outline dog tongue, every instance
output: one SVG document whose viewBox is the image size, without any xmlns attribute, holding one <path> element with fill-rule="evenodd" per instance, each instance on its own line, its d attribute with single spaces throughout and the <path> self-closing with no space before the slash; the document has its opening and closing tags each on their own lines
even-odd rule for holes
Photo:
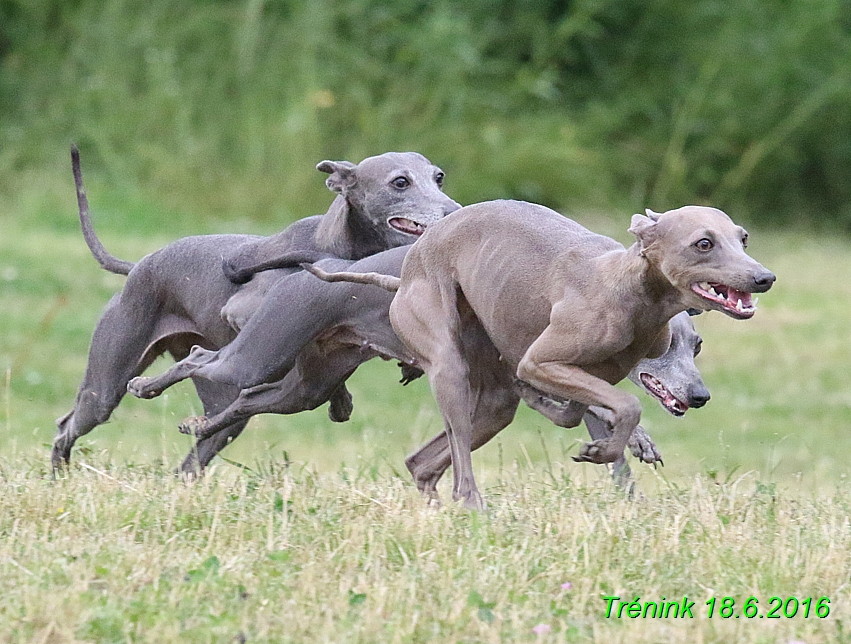
<svg viewBox="0 0 851 644">
<path fill-rule="evenodd" d="M 727 299 L 735 305 L 739 301 L 741 301 L 743 307 L 750 308 L 752 304 L 752 297 L 750 293 L 744 292 L 728 287 Z"/>
</svg>

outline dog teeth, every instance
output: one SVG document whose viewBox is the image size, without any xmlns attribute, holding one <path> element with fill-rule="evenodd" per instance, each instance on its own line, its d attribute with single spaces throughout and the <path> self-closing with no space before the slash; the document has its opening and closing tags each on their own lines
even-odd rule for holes
<svg viewBox="0 0 851 644">
<path fill-rule="evenodd" d="M 699 282 L 699 287 L 703 290 L 708 292 L 709 291 L 711 287 L 710 287 L 709 283 L 705 282 Z"/>
<path fill-rule="evenodd" d="M 742 300 L 739 299 L 736 304 L 736 307 L 735 307 L 739 312 L 743 312 L 744 310 L 743 303 L 742 305 Z"/>
<path fill-rule="evenodd" d="M 753 299 L 751 306 L 751 308 L 756 308 L 758 303 L 759 298 L 757 297 Z"/>
<path fill-rule="evenodd" d="M 710 286 L 710 287 L 708 290 L 708 292 L 712 295 L 717 296 L 715 297 L 720 297 L 719 293 L 717 293 L 714 287 Z"/>
</svg>

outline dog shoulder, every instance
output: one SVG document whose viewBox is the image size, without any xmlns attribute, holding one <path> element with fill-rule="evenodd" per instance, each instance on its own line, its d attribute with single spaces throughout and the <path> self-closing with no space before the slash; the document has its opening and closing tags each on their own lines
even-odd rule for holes
<svg viewBox="0 0 851 644">
<path fill-rule="evenodd" d="M 547 332 L 566 348 L 571 347 L 570 351 L 575 354 L 575 359 L 584 363 L 593 362 L 624 350 L 632 344 L 634 336 L 631 328 L 623 323 L 622 312 L 611 306 L 590 306 L 578 299 L 567 297 L 556 303 L 551 310 L 550 322 Z"/>
</svg>

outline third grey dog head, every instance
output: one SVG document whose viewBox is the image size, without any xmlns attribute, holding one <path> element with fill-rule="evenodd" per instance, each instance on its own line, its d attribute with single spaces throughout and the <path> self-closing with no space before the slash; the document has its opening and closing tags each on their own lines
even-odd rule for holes
<svg viewBox="0 0 851 644">
<path fill-rule="evenodd" d="M 671 346 L 662 356 L 652 359 L 643 359 L 628 375 L 629 379 L 659 401 L 668 412 L 676 416 L 683 416 L 688 409 L 702 407 L 711 397 L 703 382 L 694 360 L 701 348 L 702 340 L 696 331 L 686 311 L 673 317 L 669 323 L 671 331 Z"/>
<path fill-rule="evenodd" d="M 329 173 L 326 185 L 339 195 L 329 214 L 337 208 L 345 209 L 349 226 L 358 230 L 360 234 L 371 237 L 373 245 L 382 249 L 409 244 L 422 234 L 427 226 L 460 208 L 459 204 L 442 192 L 444 172 L 422 155 L 414 152 L 390 152 L 364 159 L 358 164 L 342 161 L 323 161 L 316 166 L 318 170 Z"/>
</svg>

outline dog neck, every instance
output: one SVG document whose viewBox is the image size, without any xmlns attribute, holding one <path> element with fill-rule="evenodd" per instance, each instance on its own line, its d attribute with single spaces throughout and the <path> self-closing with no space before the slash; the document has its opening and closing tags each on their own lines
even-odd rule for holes
<svg viewBox="0 0 851 644">
<path fill-rule="evenodd" d="M 609 254 L 606 269 L 616 281 L 612 286 L 625 297 L 634 298 L 643 317 L 656 320 L 662 325 L 675 315 L 685 310 L 688 306 L 683 303 L 681 293 L 667 278 L 652 261 L 642 254 L 640 245 L 636 243 L 627 249 Z"/>
<path fill-rule="evenodd" d="M 326 213 L 322 217 L 314 235 L 314 239 L 319 249 L 344 259 L 360 259 L 386 249 L 387 245 L 379 232 L 369 225 L 366 215 L 355 208 L 344 195 L 338 195 L 334 200 Z"/>
</svg>

